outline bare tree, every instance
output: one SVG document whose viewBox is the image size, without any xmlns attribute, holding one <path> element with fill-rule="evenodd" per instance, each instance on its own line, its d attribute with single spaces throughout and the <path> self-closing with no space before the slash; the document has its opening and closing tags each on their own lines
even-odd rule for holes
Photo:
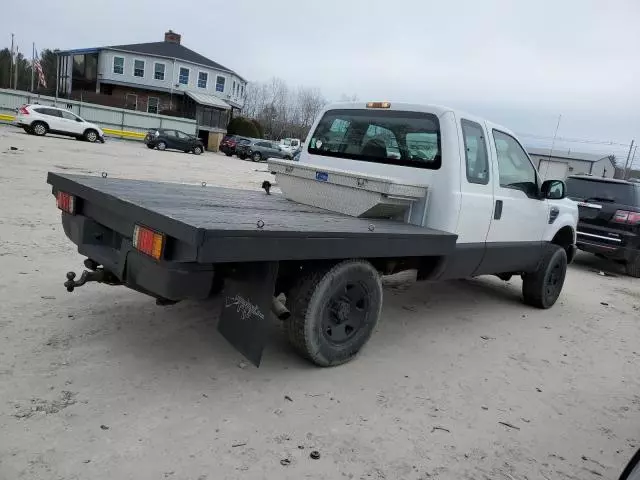
<svg viewBox="0 0 640 480">
<path fill-rule="evenodd" d="M 318 114 L 327 102 L 318 88 L 299 87 L 295 90 L 290 89 L 284 80 L 276 77 L 266 82 L 258 82 L 250 83 L 247 87 L 243 115 L 256 119 L 263 125 L 266 137 L 271 138 L 295 137 L 300 138 L 305 137 L 310 127 Z"/>
</svg>

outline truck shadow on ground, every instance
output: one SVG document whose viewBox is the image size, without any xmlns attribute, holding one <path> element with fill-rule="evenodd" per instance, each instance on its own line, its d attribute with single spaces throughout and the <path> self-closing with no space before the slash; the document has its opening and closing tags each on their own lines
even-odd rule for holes
<svg viewBox="0 0 640 480">
<path fill-rule="evenodd" d="M 611 274 L 617 276 L 626 276 L 625 269 L 623 265 L 607 259 L 598 257 L 592 254 L 581 252 L 578 253 L 569 268 L 575 268 L 583 271 L 596 273 L 603 272 L 607 274 Z"/>
<path fill-rule="evenodd" d="M 139 359 L 159 365 L 186 366 L 191 369 L 196 364 L 207 365 L 207 371 L 225 369 L 248 363 L 217 331 L 222 298 L 201 302 L 186 302 L 169 307 L 158 307 L 149 299 L 141 297 L 131 302 L 114 305 L 110 311 L 111 323 L 100 341 L 106 342 L 111 355 Z M 393 342 L 399 362 L 403 354 L 403 345 L 417 337 L 427 338 L 447 327 L 473 323 L 480 312 L 489 307 L 506 316 L 517 316 L 530 309 L 522 304 L 519 279 L 506 282 L 488 276 L 471 280 L 431 283 L 392 283 L 384 288 L 385 304 L 381 320 L 372 339 L 377 345 Z M 288 342 L 283 324 L 272 316 L 261 371 L 275 372 L 292 369 L 315 369 L 313 365 L 298 356 Z M 106 318 L 94 318 L 91 323 L 106 322 Z"/>
</svg>

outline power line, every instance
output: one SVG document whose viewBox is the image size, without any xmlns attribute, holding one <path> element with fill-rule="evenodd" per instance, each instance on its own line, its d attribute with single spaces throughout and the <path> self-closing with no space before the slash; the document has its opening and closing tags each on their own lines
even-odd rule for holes
<svg viewBox="0 0 640 480">
<path fill-rule="evenodd" d="M 600 145 L 615 145 L 629 148 L 630 144 L 621 143 L 612 141 L 600 140 L 596 140 L 580 139 L 564 137 L 555 137 L 555 141 L 558 141 L 572 143 L 578 143 Z M 533 134 L 521 133 L 517 133 L 518 136 L 538 139 L 543 140 L 554 140 L 554 136 L 548 136 Z"/>
</svg>

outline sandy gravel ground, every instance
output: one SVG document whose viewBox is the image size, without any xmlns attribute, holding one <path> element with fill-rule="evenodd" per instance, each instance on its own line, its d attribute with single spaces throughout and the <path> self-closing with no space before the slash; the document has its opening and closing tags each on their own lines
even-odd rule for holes
<svg viewBox="0 0 640 480">
<path fill-rule="evenodd" d="M 151 299 L 126 289 L 90 284 L 69 295 L 62 286 L 65 271 L 82 269 L 82 259 L 62 232 L 58 213 L 45 178 L 47 170 L 136 178 L 257 188 L 266 175 L 264 166 L 211 153 L 200 156 L 150 151 L 140 144 L 112 141 L 100 146 L 66 139 L 30 137 L 15 129 L 0 126 L 0 480 L 9 479 L 304 479 L 614 479 L 640 442 L 640 283 L 594 257 L 583 255 L 571 266 L 561 301 L 550 311 L 536 311 L 520 303 L 520 282 L 486 278 L 437 284 L 414 284 L 401 277 L 387 282 L 383 318 L 376 333 L 357 361 L 334 369 L 318 369 L 298 358 L 287 345 L 276 322 L 261 369 L 250 367 L 216 332 L 219 302 L 186 303 L 162 309 Z M 320 459 L 309 458 L 313 450 L 320 452 Z M 616 276 L 599 276 L 600 268 Z"/>
</svg>

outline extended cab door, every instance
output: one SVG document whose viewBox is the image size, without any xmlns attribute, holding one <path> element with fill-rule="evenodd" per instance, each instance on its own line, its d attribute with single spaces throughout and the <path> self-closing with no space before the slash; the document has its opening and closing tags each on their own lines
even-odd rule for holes
<svg viewBox="0 0 640 480">
<path fill-rule="evenodd" d="M 456 232 L 458 236 L 455 254 L 449 263 L 443 278 L 459 278 L 473 275 L 480 265 L 485 255 L 486 243 L 493 214 L 494 202 L 493 182 L 497 175 L 491 168 L 489 145 L 486 127 L 483 122 L 470 120 L 463 117 L 456 120 L 459 129 L 460 171 L 460 210 Z"/>
<path fill-rule="evenodd" d="M 494 194 L 493 214 L 487 238 L 487 250 L 481 266 L 477 273 L 500 273 L 524 271 L 534 269 L 541 255 L 543 234 L 549 220 L 549 207 L 547 201 L 539 197 L 541 183 L 536 170 L 524 149 L 514 137 L 507 133 L 493 128 L 489 140 L 493 169 L 497 173 L 496 180 L 493 184 Z"/>
</svg>

